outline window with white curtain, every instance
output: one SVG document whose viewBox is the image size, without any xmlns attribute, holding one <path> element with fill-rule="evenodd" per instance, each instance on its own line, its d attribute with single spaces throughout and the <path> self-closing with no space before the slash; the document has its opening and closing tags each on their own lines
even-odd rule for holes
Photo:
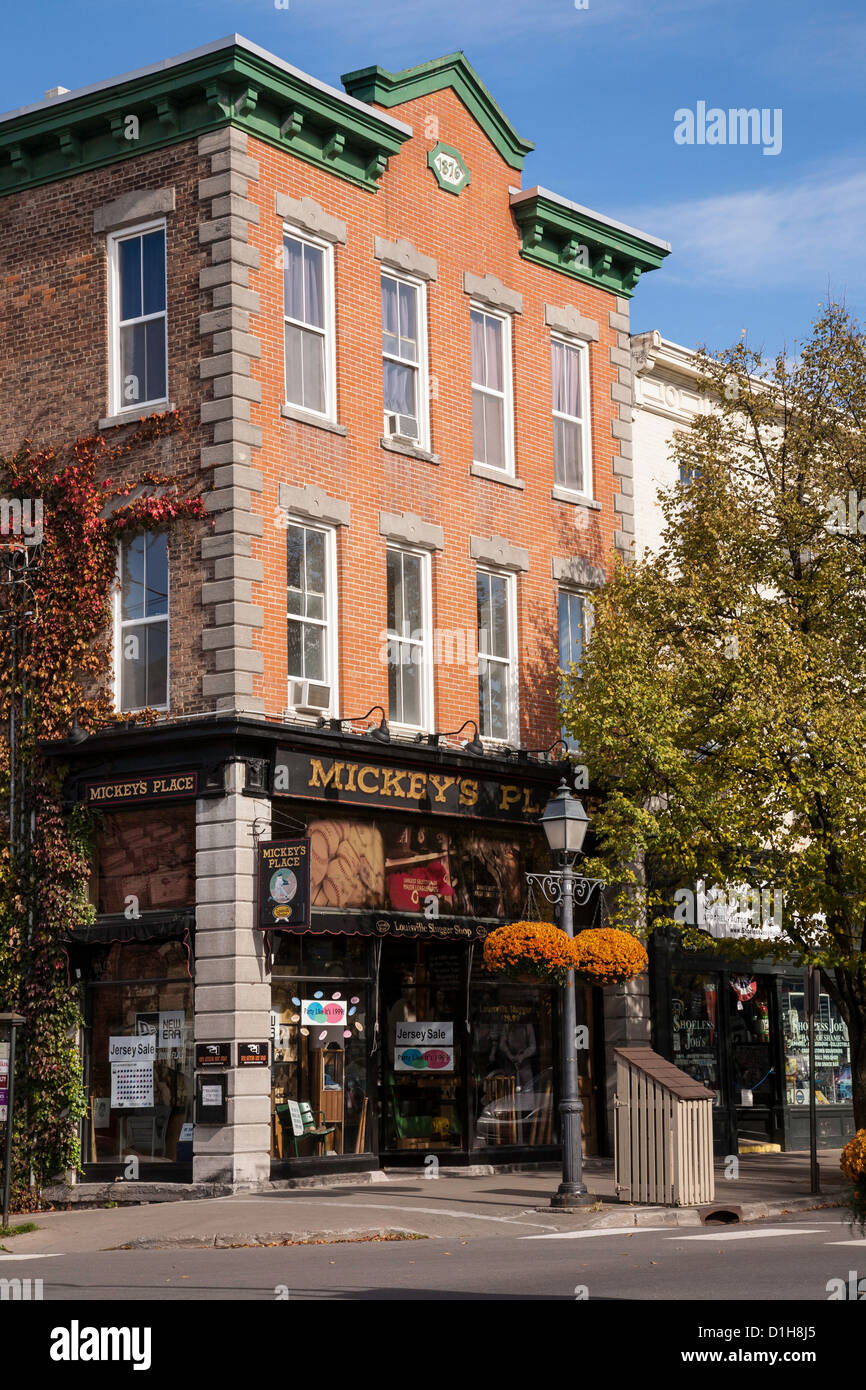
<svg viewBox="0 0 866 1390">
<path fill-rule="evenodd" d="M 554 435 L 555 482 L 560 487 L 587 497 L 592 497 L 592 481 L 588 365 L 587 345 L 552 337 L 551 348 Z"/>
<path fill-rule="evenodd" d="M 331 419 L 335 417 L 332 248 L 286 233 L 284 237 L 284 318 L 286 403 Z"/>
<path fill-rule="evenodd" d="M 109 240 L 110 287 L 111 409 L 114 414 L 167 401 L 166 227 L 163 222 L 112 235 Z"/>
<path fill-rule="evenodd" d="M 513 471 L 513 434 L 511 388 L 510 318 L 492 313 L 477 307 L 471 307 L 472 398 L 473 410 L 473 454 L 475 463 L 507 472 Z"/>
<path fill-rule="evenodd" d="M 398 725 L 420 728 L 429 728 L 431 708 L 431 692 L 429 570 L 430 558 L 428 554 L 392 547 L 387 549 L 387 616 L 389 703 L 389 719 Z"/>
<path fill-rule="evenodd" d="M 333 551 L 334 537 L 329 529 L 292 523 L 287 526 L 287 600 L 288 674 L 290 679 L 333 685 L 334 679 Z"/>
<path fill-rule="evenodd" d="M 505 741 L 516 737 L 517 713 L 515 608 L 514 601 L 514 576 L 480 569 L 477 573 L 477 608 L 479 675 L 479 730 L 482 737 Z"/>
<path fill-rule="evenodd" d="M 387 437 L 398 435 L 411 439 L 421 447 L 427 446 L 426 357 L 426 324 L 423 288 L 420 284 L 384 271 L 381 278 L 384 422 L 384 433 Z"/>
</svg>

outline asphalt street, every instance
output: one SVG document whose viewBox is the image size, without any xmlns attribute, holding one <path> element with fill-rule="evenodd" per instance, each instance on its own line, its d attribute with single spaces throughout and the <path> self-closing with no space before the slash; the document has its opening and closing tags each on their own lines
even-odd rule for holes
<svg viewBox="0 0 866 1390">
<path fill-rule="evenodd" d="M 72 1254 L 57 1250 L 39 1255 L 0 1255 L 0 1279 L 40 1279 L 43 1300 L 233 1300 L 561 1300 L 565 1301 L 662 1300 L 721 1302 L 728 1300 L 828 1302 L 831 1292 L 854 1287 L 863 1279 L 862 1296 L 866 1299 L 866 1239 L 855 1237 L 840 1211 L 802 1212 L 787 1218 L 734 1226 L 532 1233 L 526 1230 L 490 1237 L 476 1230 L 455 1236 L 246 1248 L 111 1250 Z"/>
</svg>

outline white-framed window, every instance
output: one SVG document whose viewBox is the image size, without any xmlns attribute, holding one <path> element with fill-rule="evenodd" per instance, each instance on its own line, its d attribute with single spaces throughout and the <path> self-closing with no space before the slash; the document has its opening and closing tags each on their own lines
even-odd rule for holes
<svg viewBox="0 0 866 1390">
<path fill-rule="evenodd" d="M 287 528 L 287 648 L 288 652 L 289 706 L 302 712 L 333 713 L 337 707 L 336 545 L 333 529 L 290 519 Z"/>
<path fill-rule="evenodd" d="M 108 237 L 109 271 L 110 408 L 112 414 L 168 403 L 167 361 L 166 228 L 164 221 L 112 234 Z"/>
<path fill-rule="evenodd" d="M 332 420 L 336 418 L 333 249 L 330 245 L 313 241 L 286 229 L 283 244 L 285 376 L 286 403 Z"/>
<path fill-rule="evenodd" d="M 513 740 L 517 737 L 517 710 L 518 702 L 515 575 L 479 568 L 476 575 L 479 673 L 479 730 L 482 738 L 505 742 Z"/>
<path fill-rule="evenodd" d="M 118 548 L 118 578 L 115 595 L 114 645 L 115 655 L 115 704 L 118 712 L 130 712 L 146 708 L 167 709 L 169 704 L 169 575 L 167 534 L 163 532 L 144 532 L 123 541 Z"/>
<path fill-rule="evenodd" d="M 387 550 L 387 609 L 389 721 L 397 726 L 426 730 L 431 727 L 432 709 L 431 616 L 430 585 L 430 554 L 425 552 L 389 546 Z"/>
<path fill-rule="evenodd" d="M 587 344 L 552 336 L 551 348 L 555 483 L 560 487 L 584 497 L 593 497 L 588 356 Z"/>
<path fill-rule="evenodd" d="M 586 646 L 592 630 L 592 599 L 588 593 L 560 587 L 558 596 L 559 666 L 564 673 L 568 673 L 572 665 L 579 671 Z"/>
<path fill-rule="evenodd" d="M 513 449 L 513 417 L 511 351 L 511 320 L 509 315 L 501 315 L 473 304 L 470 311 L 471 335 L 473 437 L 473 454 L 475 463 L 511 474 L 514 470 Z"/>
<path fill-rule="evenodd" d="M 429 446 L 427 370 L 426 296 L 424 283 L 383 270 L 381 276 L 384 430 L 385 437 L 397 435 L 410 439 L 423 449 Z"/>
</svg>

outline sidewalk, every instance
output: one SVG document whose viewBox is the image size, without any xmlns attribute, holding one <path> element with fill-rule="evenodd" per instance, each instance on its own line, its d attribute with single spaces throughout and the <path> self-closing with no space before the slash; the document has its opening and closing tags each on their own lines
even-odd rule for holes
<svg viewBox="0 0 866 1390">
<path fill-rule="evenodd" d="M 738 1178 L 726 1180 L 724 1162 L 716 1163 L 716 1198 L 710 1209 L 631 1206 L 615 1200 L 612 1160 L 590 1159 L 585 1164 L 585 1182 L 594 1199 L 592 1208 L 568 1214 L 548 1206 L 559 1180 L 558 1168 L 468 1176 L 459 1169 L 440 1169 L 440 1177 L 431 1180 L 416 1170 L 392 1170 L 323 1187 L 277 1188 L 263 1192 L 62 1211 L 10 1218 L 10 1222 L 34 1220 L 39 1230 L 1 1241 L 4 1251 L 15 1254 L 84 1253 L 116 1248 L 204 1247 L 413 1235 L 444 1239 L 462 1239 L 554 1231 L 700 1224 L 709 1209 L 737 1212 L 741 1221 L 759 1220 L 824 1206 L 845 1206 L 838 1150 L 821 1154 L 821 1195 L 810 1196 L 808 1153 L 740 1156 Z"/>
</svg>

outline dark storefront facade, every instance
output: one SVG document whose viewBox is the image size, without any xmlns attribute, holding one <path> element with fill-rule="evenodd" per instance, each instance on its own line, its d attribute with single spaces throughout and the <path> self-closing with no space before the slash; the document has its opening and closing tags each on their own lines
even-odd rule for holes
<svg viewBox="0 0 866 1390">
<path fill-rule="evenodd" d="M 135 739 L 110 734 L 93 739 L 68 783 L 70 801 L 86 800 L 94 812 L 93 925 L 69 942 L 70 968 L 82 991 L 87 1106 L 81 1142 L 87 1177 L 217 1178 L 223 1168 L 226 1181 L 279 1179 L 318 1171 L 406 1164 L 553 1161 L 558 1157 L 559 999 L 556 988 L 491 976 L 483 966 L 483 943 L 490 929 L 521 916 L 526 902 L 525 873 L 549 867 L 549 850 L 536 821 L 563 768 L 536 760 L 469 757 L 310 730 L 297 736 L 225 720 L 148 736 L 147 772 Z M 303 919 L 263 927 L 256 898 L 257 864 L 266 845 L 294 839 L 307 843 L 310 903 Z M 578 987 L 578 1023 L 587 1025 L 591 1045 L 580 1055 L 585 1149 L 591 1154 L 603 1146 L 603 1043 L 593 991 Z M 227 1111 L 212 1124 L 197 1100 L 222 1083 Z M 250 1065 L 267 1057 L 267 1075 Z"/>
<path fill-rule="evenodd" d="M 717 1153 L 728 1154 L 766 1145 L 785 1150 L 809 1148 L 809 1066 L 804 971 L 766 961 L 731 964 L 718 956 L 679 951 L 661 933 L 651 947 L 651 987 L 654 1047 L 678 1066 L 717 1093 L 714 1108 L 714 1140 Z M 838 1148 L 853 1134 L 850 1049 L 845 1024 L 826 990 L 821 990 L 816 1018 L 816 1096 L 819 1147 Z"/>
</svg>

